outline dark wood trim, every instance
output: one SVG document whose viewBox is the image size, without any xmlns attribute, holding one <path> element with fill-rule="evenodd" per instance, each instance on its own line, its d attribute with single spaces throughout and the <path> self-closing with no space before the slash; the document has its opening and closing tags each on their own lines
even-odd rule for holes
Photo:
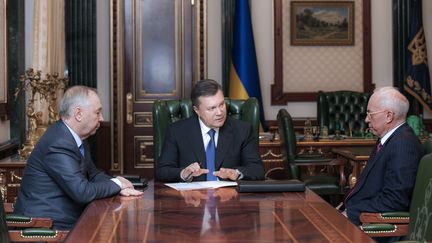
<svg viewBox="0 0 432 243">
<path fill-rule="evenodd" d="M 283 43 L 282 39 L 283 34 L 282 29 L 282 0 L 275 0 L 274 3 L 274 22 L 275 59 L 275 78 L 274 83 L 271 87 L 271 105 L 284 105 L 291 101 L 315 101 L 317 96 L 317 92 L 283 92 Z M 372 92 L 374 88 L 374 84 L 372 82 L 372 73 L 371 50 L 371 25 L 370 0 L 363 0 L 363 74 L 363 80 L 364 92 Z"/>
<path fill-rule="evenodd" d="M 363 78 L 364 92 L 372 93 L 375 88 L 375 84 L 372 81 L 372 56 L 371 27 L 371 4 L 370 0 L 363 0 Z"/>
<path fill-rule="evenodd" d="M 9 119 L 8 115 L 8 111 L 7 106 L 8 108 L 8 103 L 1 103 L 0 106 L 0 120 L 3 121 L 4 121 Z"/>
<path fill-rule="evenodd" d="M 95 133 L 96 145 L 96 151 L 91 151 L 96 154 L 97 161 L 94 161 L 98 168 L 103 170 L 108 173 L 111 174 L 111 136 L 111 123 L 109 122 L 101 122 L 100 126 L 96 134 Z"/>
<path fill-rule="evenodd" d="M 119 149 L 121 145 L 118 142 L 120 134 L 119 127 L 118 123 L 121 118 L 121 114 L 119 114 L 119 103 L 122 97 L 121 90 L 118 84 L 123 71 L 121 61 L 123 53 L 122 50 L 122 30 L 122 21 L 121 10 L 122 0 L 113 0 L 110 7 L 111 15 L 110 38 L 111 38 L 110 67 L 111 97 L 111 117 L 112 127 L 111 146 L 109 150 L 111 159 L 109 161 L 105 161 L 110 163 L 109 169 L 115 168 L 117 173 L 120 172 L 119 163 L 120 152 Z"/>
</svg>

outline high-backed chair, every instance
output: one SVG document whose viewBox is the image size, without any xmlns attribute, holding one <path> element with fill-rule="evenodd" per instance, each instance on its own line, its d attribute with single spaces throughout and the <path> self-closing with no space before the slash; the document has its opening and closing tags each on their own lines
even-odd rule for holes
<svg viewBox="0 0 432 243">
<path fill-rule="evenodd" d="M 420 241 L 418 242 L 432 241 L 432 158 L 432 154 L 426 154 L 421 160 L 419 166 L 409 212 L 366 213 L 362 213 L 360 219 L 363 224 L 360 228 L 371 237 L 398 236 L 403 236 L 407 235 L 409 240 Z"/>
<path fill-rule="evenodd" d="M 320 155 L 297 154 L 296 149 L 296 138 L 292 118 L 286 109 L 280 109 L 277 116 L 278 125 L 280 138 L 282 143 L 282 152 L 285 165 L 285 169 L 292 179 L 299 179 L 305 182 L 307 187 L 320 195 L 326 195 L 343 194 L 346 183 L 346 179 L 344 175 L 344 169 L 345 161 L 338 159 L 326 158 Z M 299 168 L 299 166 L 329 166 L 337 169 L 335 174 L 324 173 L 320 173 L 313 175 L 301 175 Z"/>
<path fill-rule="evenodd" d="M 48 229 L 42 227 L 51 225 L 40 225 L 38 224 L 34 225 L 31 219 L 28 224 L 24 222 L 28 222 L 27 217 L 17 216 L 18 215 L 11 216 L 7 216 L 2 202 L 0 205 L 0 242 L 5 243 L 13 241 L 14 242 L 60 242 L 64 240 L 67 235 L 68 231 L 60 231 Z M 9 230 L 7 226 L 20 227 L 41 227 L 43 228 L 28 228 L 20 230 Z M 0 192 L 0 199 L 1 197 L 1 190 Z"/>
<path fill-rule="evenodd" d="M 167 129 L 170 124 L 177 121 L 194 115 L 194 113 L 191 100 L 188 98 L 178 100 L 156 100 L 153 105 L 153 120 L 154 142 L 154 156 L 155 164 L 157 164 L 159 157 L 161 153 Z M 227 116 L 234 117 L 234 118 L 249 122 L 252 126 L 253 131 L 256 137 L 256 141 L 258 142 L 259 130 L 259 108 L 257 98 L 250 98 L 246 100 L 238 100 L 227 98 L 225 98 L 227 112 Z"/>
<path fill-rule="evenodd" d="M 367 107 L 367 103 L 371 94 L 351 91 L 340 91 L 328 92 L 318 91 L 317 110 L 317 120 L 320 127 L 327 126 L 329 134 L 334 134 L 337 125 L 341 133 L 342 134 L 349 135 L 349 128 L 351 128 L 352 134 L 354 136 L 361 136 L 365 131 L 368 126 L 365 122 Z"/>
</svg>

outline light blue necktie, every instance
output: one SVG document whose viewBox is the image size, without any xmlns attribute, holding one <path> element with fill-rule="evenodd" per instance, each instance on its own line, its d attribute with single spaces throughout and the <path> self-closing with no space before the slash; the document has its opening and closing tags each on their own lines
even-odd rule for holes
<svg viewBox="0 0 432 243">
<path fill-rule="evenodd" d="M 215 170 L 215 141 L 214 139 L 215 131 L 214 129 L 210 129 L 208 132 L 211 138 L 207 146 L 206 151 L 206 158 L 207 168 L 209 171 L 207 174 L 207 180 L 210 181 L 216 181 L 217 179 L 217 177 L 213 175 L 213 173 Z"/>
<path fill-rule="evenodd" d="M 82 143 L 79 147 L 79 149 L 83 158 L 85 157 L 84 148 L 83 144 Z"/>
</svg>

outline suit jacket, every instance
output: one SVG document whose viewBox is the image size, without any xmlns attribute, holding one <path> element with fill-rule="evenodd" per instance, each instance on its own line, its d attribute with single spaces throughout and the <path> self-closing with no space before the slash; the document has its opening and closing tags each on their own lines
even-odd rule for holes
<svg viewBox="0 0 432 243">
<path fill-rule="evenodd" d="M 181 120 L 170 125 L 167 131 L 162 152 L 156 167 L 156 179 L 161 181 L 172 182 L 177 182 L 182 181 L 180 174 L 182 169 L 195 162 L 200 162 L 202 168 L 207 168 L 204 144 L 199 123 L 198 116 L 194 116 Z M 215 164 L 215 170 L 222 168 L 235 168 L 242 172 L 245 180 L 260 180 L 264 179 L 264 169 L 263 164 L 258 153 L 257 142 L 252 133 L 252 126 L 248 123 L 243 121 L 228 117 L 223 125 L 219 130 L 219 134 L 216 151 Z M 200 176 L 192 179 L 196 181 L 206 181 L 206 173 Z"/>
<path fill-rule="evenodd" d="M 410 127 L 405 123 L 397 129 L 394 132 L 385 143 L 378 153 L 374 150 L 371 155 L 367 164 L 359 178 L 358 181 L 350 195 L 346 200 L 347 215 L 354 224 L 360 225 L 359 216 L 361 212 L 377 212 L 400 211 L 408 211 L 415 182 L 419 161 L 424 154 L 424 150 L 422 145 Z"/>
<path fill-rule="evenodd" d="M 85 158 L 83 158 L 72 135 L 64 123 L 60 120 L 49 128 L 41 138 L 35 147 L 27 161 L 25 168 L 20 190 L 15 208 L 14 213 L 32 217 L 51 217 L 55 228 L 62 229 L 71 228 L 81 214 L 87 204 L 96 199 L 112 196 L 116 194 L 120 191 L 120 187 L 112 181 L 110 176 L 97 169 L 91 159 L 88 143 L 84 140 Z"/>
</svg>

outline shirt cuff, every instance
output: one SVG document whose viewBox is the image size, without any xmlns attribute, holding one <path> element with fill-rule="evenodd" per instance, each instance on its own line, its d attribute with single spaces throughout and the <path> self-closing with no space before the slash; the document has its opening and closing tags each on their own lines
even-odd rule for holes
<svg viewBox="0 0 432 243">
<path fill-rule="evenodd" d="M 184 168 L 180 173 L 180 178 L 185 182 L 191 182 L 193 180 L 193 176 L 192 175 L 188 176 L 187 175 L 184 179 L 183 174 Z"/>
<path fill-rule="evenodd" d="M 237 169 L 236 170 L 236 171 L 239 175 L 237 179 L 238 180 L 244 179 L 243 178 L 244 176 L 242 172 Z"/>
<path fill-rule="evenodd" d="M 116 178 L 111 178 L 111 182 L 112 181 L 117 184 L 120 188 L 122 188 L 122 184 L 120 180 Z"/>
</svg>

